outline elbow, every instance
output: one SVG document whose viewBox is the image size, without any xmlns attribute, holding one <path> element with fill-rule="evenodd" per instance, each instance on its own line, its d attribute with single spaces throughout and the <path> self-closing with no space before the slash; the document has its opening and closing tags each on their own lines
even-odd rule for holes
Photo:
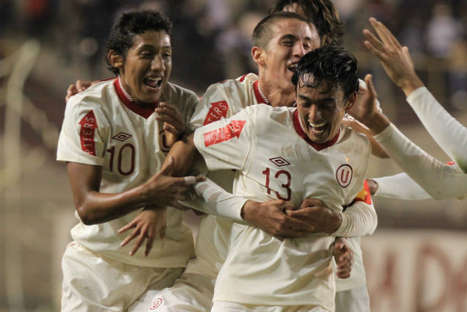
<svg viewBox="0 0 467 312">
<path fill-rule="evenodd" d="M 86 225 L 93 225 L 98 223 L 96 219 L 94 217 L 89 208 L 85 203 L 80 203 L 82 204 L 76 205 L 76 209 L 82 223 Z"/>
</svg>

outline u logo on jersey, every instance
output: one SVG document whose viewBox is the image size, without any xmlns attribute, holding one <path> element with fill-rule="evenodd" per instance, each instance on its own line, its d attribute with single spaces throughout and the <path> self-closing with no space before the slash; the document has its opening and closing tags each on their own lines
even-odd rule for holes
<svg viewBox="0 0 467 312">
<path fill-rule="evenodd" d="M 353 175 L 353 171 L 352 167 L 348 164 L 342 164 L 337 168 L 336 173 L 336 179 L 338 183 L 341 187 L 346 188 L 351 183 Z"/>
</svg>

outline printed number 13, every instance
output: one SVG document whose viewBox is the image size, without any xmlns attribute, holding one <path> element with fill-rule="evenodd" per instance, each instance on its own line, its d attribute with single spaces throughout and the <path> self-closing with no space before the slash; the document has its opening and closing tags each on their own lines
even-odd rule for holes
<svg viewBox="0 0 467 312">
<path fill-rule="evenodd" d="M 285 199 L 279 192 L 275 191 L 276 197 L 279 199 L 287 201 L 291 199 L 291 191 L 290 187 L 291 181 L 291 175 L 288 171 L 284 170 L 278 170 L 274 176 L 275 179 L 278 179 L 281 175 L 285 175 L 287 178 L 287 182 L 282 184 L 281 183 L 281 187 L 286 189 L 287 191 L 287 195 Z M 266 168 L 262 173 L 266 176 L 266 180 L 265 185 L 267 190 L 267 194 L 271 194 L 270 183 L 270 168 Z"/>
</svg>

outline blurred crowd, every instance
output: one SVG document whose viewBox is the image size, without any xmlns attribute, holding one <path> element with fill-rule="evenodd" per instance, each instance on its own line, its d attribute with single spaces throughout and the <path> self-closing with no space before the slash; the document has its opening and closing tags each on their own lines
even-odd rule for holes
<svg viewBox="0 0 467 312">
<path fill-rule="evenodd" d="M 76 63 L 86 66 L 92 79 L 104 78 L 110 75 L 105 69 L 103 58 L 105 39 L 115 17 L 123 10 L 139 8 L 158 9 L 170 17 L 174 24 L 173 39 L 174 53 L 173 80 L 202 93 L 209 84 L 230 77 L 235 77 L 255 69 L 250 60 L 250 35 L 254 26 L 274 4 L 274 0 L 126 0 L 105 1 L 101 0 L 0 0 L 0 38 L 34 37 L 55 51 L 59 57 L 57 61 L 57 72 Z M 467 0 L 334 0 L 345 24 L 345 34 L 344 45 L 357 55 L 362 71 L 375 71 L 378 80 L 377 63 L 363 50 L 361 30 L 368 26 L 368 17 L 373 16 L 387 24 L 404 45 L 408 46 L 415 60 L 417 69 L 428 84 L 435 84 L 434 91 L 444 103 L 454 109 L 462 107 L 462 101 L 467 94 Z M 0 58 L 3 49 L 0 45 Z"/>
</svg>

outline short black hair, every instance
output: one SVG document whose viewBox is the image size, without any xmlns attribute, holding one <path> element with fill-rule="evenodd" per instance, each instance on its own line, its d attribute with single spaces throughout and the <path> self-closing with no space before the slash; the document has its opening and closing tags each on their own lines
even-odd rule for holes
<svg viewBox="0 0 467 312">
<path fill-rule="evenodd" d="M 331 86 L 341 86 L 344 93 L 344 97 L 347 98 L 358 91 L 359 87 L 358 72 L 358 64 L 356 58 L 350 52 L 339 46 L 332 45 L 328 46 L 324 46 L 309 52 L 300 59 L 296 71 L 291 79 L 294 85 L 298 84 L 299 80 L 302 80 L 305 74 L 311 74 L 313 78 L 312 88 L 317 88 L 323 81 L 330 83 Z"/>
<path fill-rule="evenodd" d="M 252 37 L 253 45 L 265 49 L 272 37 L 271 25 L 278 19 L 297 19 L 306 23 L 309 22 L 302 16 L 292 12 L 275 12 L 263 18 L 256 26 L 253 31 Z"/>
<path fill-rule="evenodd" d="M 343 24 L 334 5 L 331 0 L 278 0 L 275 7 L 271 10 L 274 12 L 282 11 L 285 6 L 296 3 L 302 8 L 309 22 L 314 24 L 320 36 L 322 45 L 338 45 L 342 44 L 344 31 Z"/>
<path fill-rule="evenodd" d="M 171 34 L 172 26 L 170 20 L 157 11 L 151 10 L 142 10 L 138 11 L 131 11 L 123 13 L 118 19 L 112 28 L 106 46 L 107 52 L 112 50 L 125 58 L 129 49 L 132 48 L 134 36 L 141 34 L 148 30 L 153 31 L 164 31 L 169 35 Z M 109 69 L 117 75 L 119 73 L 118 69 L 111 66 L 108 59 L 106 58 Z"/>
</svg>

